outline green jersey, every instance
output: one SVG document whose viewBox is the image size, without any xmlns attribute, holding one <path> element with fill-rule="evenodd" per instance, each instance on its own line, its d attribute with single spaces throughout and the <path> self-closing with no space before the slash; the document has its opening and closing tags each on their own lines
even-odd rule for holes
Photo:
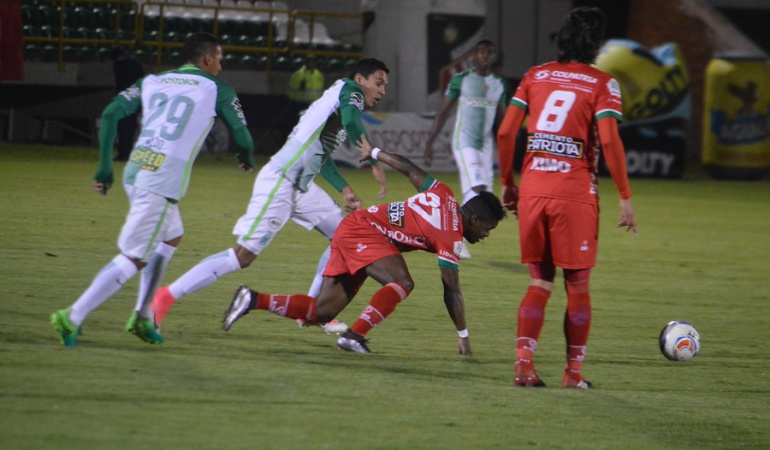
<svg viewBox="0 0 770 450">
<path fill-rule="evenodd" d="M 185 65 L 176 70 L 145 77 L 116 97 L 108 108 L 117 109 L 117 114 L 111 115 L 112 119 L 131 114 L 142 107 L 141 131 L 124 171 L 123 184 L 136 186 L 175 201 L 182 199 L 188 188 L 192 166 L 217 116 L 221 118 L 235 138 L 236 142 L 246 160 L 250 160 L 253 149 L 245 118 L 235 91 L 226 83 L 192 65 Z M 111 150 L 112 143 L 107 134 L 101 138 L 100 146 Z M 115 125 L 110 123 L 102 126 L 108 128 Z M 102 148 L 102 160 L 105 152 Z"/>
<path fill-rule="evenodd" d="M 333 166 L 329 160 L 332 153 L 339 148 L 348 136 L 352 136 L 355 141 L 365 130 L 361 121 L 361 115 L 365 106 L 364 94 L 359 85 L 350 79 L 340 79 L 324 92 L 320 98 L 311 104 L 291 133 L 283 147 L 271 158 L 270 164 L 277 168 L 299 191 L 306 192 L 308 185 L 324 166 L 328 168 Z"/>
<path fill-rule="evenodd" d="M 451 80 L 445 95 L 454 100 L 459 100 L 452 143 L 454 149 L 459 150 L 465 148 L 481 149 L 485 146 L 494 145 L 495 138 L 492 131 L 494 125 L 498 104 L 506 101 L 506 85 L 502 78 L 493 74 L 483 77 L 471 70 L 456 74 Z"/>
</svg>

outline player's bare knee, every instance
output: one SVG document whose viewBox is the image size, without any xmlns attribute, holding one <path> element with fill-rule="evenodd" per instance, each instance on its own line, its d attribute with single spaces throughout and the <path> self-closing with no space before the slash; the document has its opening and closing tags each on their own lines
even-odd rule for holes
<svg viewBox="0 0 770 450">
<path fill-rule="evenodd" d="M 183 235 L 181 235 L 163 242 L 168 245 L 177 248 L 183 237 Z"/>
<path fill-rule="evenodd" d="M 238 245 L 235 249 L 235 254 L 238 260 L 241 269 L 244 269 L 251 265 L 251 264 L 256 258 L 258 256 L 249 250 L 242 246 Z"/>
<path fill-rule="evenodd" d="M 396 281 L 397 285 L 398 284 L 406 290 L 406 295 L 409 295 L 414 288 L 414 281 L 410 278 L 402 280 Z"/>
</svg>

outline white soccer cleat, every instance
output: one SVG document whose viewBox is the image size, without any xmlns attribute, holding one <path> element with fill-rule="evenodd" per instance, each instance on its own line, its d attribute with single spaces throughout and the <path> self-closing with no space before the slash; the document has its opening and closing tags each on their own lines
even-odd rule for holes
<svg viewBox="0 0 770 450">
<path fill-rule="evenodd" d="M 367 340 L 361 336 L 347 329 L 338 339 L 337 342 L 338 349 L 350 352 L 369 354 L 371 352 L 367 345 Z"/>
<path fill-rule="evenodd" d="M 346 324 L 340 321 L 334 320 L 321 325 L 322 329 L 328 334 L 340 334 L 345 332 L 349 328 Z"/>
<path fill-rule="evenodd" d="M 255 307 L 256 291 L 253 296 L 251 289 L 245 285 L 240 285 L 235 291 L 229 308 L 225 311 L 222 326 L 224 331 L 228 331 L 239 318 L 249 313 L 249 311 Z"/>
</svg>

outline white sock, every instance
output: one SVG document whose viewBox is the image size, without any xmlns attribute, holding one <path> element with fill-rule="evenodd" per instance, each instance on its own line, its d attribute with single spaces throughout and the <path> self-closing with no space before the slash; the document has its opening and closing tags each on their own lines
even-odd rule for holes
<svg viewBox="0 0 770 450">
<path fill-rule="evenodd" d="M 312 297 L 317 298 L 320 292 L 323 279 L 323 273 L 328 263 L 331 249 L 329 245 L 320 258 L 317 266 L 317 270 L 310 288 L 308 295 Z"/>
<path fill-rule="evenodd" d="M 169 289 L 174 298 L 178 300 L 183 296 L 193 293 L 216 282 L 222 276 L 241 269 L 240 264 L 233 248 L 231 248 L 223 252 L 207 257 L 170 285 Z"/>
<path fill-rule="evenodd" d="M 124 284 L 136 274 L 138 270 L 134 263 L 125 255 L 119 254 L 96 275 L 91 284 L 71 307 L 70 320 L 74 325 L 80 325 L 89 314 L 123 287 Z"/>
<path fill-rule="evenodd" d="M 141 281 L 135 310 L 140 312 L 141 316 L 148 318 L 152 317 L 151 308 L 152 300 L 159 285 L 164 275 L 169 263 L 177 248 L 161 242 L 149 258 L 148 263 L 142 271 Z"/>
<path fill-rule="evenodd" d="M 478 192 L 477 192 L 472 189 L 470 189 L 470 190 L 463 193 L 464 197 L 461 206 L 465 204 L 470 200 L 475 197 L 479 195 Z"/>
</svg>

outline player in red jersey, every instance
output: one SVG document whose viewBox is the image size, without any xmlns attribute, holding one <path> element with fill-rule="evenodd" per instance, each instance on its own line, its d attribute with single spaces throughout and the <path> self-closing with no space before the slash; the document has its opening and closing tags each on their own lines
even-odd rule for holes
<svg viewBox="0 0 770 450">
<path fill-rule="evenodd" d="M 579 7 L 571 11 L 557 35 L 558 60 L 531 68 L 524 77 L 511 101 L 498 134 L 499 161 L 504 206 L 518 216 L 522 263 L 528 264 L 531 278 L 529 287 L 519 307 L 515 372 L 515 385 L 529 387 L 545 387 L 535 370 L 533 359 L 544 318 L 546 304 L 552 290 L 556 266 L 563 269 L 568 300 L 564 323 L 564 330 L 567 343 L 567 362 L 561 385 L 568 388 L 589 388 L 593 385 L 583 378 L 581 371 L 592 317 L 588 282 L 591 268 L 595 265 L 598 237 L 598 204 L 597 183 L 599 152 L 601 148 L 620 196 L 620 219 L 617 225 L 637 232 L 626 168 L 623 145 L 618 132 L 618 122 L 623 118 L 620 86 L 611 76 L 592 67 L 605 37 L 606 17 L 599 8 Z M 519 188 L 514 184 L 513 169 L 516 134 L 528 114 L 527 141 Z"/>
<path fill-rule="evenodd" d="M 310 324 L 322 324 L 333 319 L 351 302 L 366 279 L 370 276 L 383 286 L 373 296 L 369 304 L 353 325 L 337 339 L 339 349 L 361 353 L 370 353 L 365 336 L 373 327 L 382 322 L 413 289 L 414 284 L 402 254 L 407 251 L 422 250 L 437 254 L 444 291 L 444 303 L 459 335 L 458 350 L 461 355 L 470 355 L 471 351 L 459 278 L 459 257 L 464 239 L 473 244 L 487 237 L 505 215 L 501 202 L 494 194 L 484 191 L 460 207 L 451 189 L 433 178 L 406 158 L 370 146 L 363 134 L 358 148 L 363 158 L 375 158 L 403 173 L 418 190 L 418 194 L 404 201 L 374 206 L 353 212 L 343 219 L 332 240 L 330 260 L 325 270 L 321 290 L 317 298 L 306 295 L 276 295 L 255 292 L 243 284 L 237 289 L 223 320 L 223 327 L 226 331 L 241 317 L 253 309 L 262 309 L 293 319 L 303 319 Z"/>
</svg>

